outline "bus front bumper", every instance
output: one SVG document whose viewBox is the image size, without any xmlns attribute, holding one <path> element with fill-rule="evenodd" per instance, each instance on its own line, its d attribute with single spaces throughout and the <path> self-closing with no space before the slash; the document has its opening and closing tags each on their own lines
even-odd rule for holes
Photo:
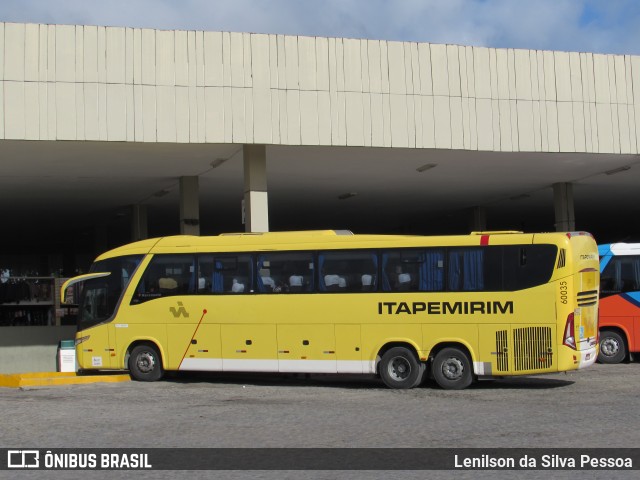
<svg viewBox="0 0 640 480">
<path fill-rule="evenodd" d="M 575 353 L 576 359 L 577 357 L 578 367 L 576 368 L 580 369 L 588 367 L 594 364 L 596 361 L 598 353 L 597 349 L 594 345 L 594 347 L 590 347 L 583 350 L 577 351 Z"/>
</svg>

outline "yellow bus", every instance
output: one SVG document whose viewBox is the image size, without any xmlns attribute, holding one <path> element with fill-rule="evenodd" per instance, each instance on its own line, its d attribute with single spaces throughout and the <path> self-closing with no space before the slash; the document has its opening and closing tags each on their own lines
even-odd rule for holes
<svg viewBox="0 0 640 480">
<path fill-rule="evenodd" d="M 355 235 L 347 231 L 307 231 L 252 234 L 226 234 L 211 237 L 175 236 L 145 240 L 119 247 L 98 257 L 87 274 L 69 280 L 62 286 L 62 296 L 78 289 L 77 359 L 80 370 L 128 369 L 133 380 L 158 381 L 166 371 L 275 372 L 375 374 L 390 388 L 412 388 L 428 376 L 444 389 L 463 389 L 479 378 L 549 373 L 584 368 L 596 361 L 599 274 L 597 245 L 589 233 L 563 233 L 479 232 L 458 236 Z"/>
</svg>

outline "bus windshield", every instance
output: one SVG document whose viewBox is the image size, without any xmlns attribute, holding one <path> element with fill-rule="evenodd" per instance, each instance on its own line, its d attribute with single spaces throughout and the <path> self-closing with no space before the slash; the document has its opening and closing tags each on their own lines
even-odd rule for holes
<svg viewBox="0 0 640 480">
<path fill-rule="evenodd" d="M 141 254 L 113 258 L 96 262 L 91 266 L 90 273 L 99 272 L 109 273 L 109 275 L 90 279 L 82 283 L 82 290 L 79 303 L 78 326 L 80 330 L 94 326 L 111 318 L 114 314 L 120 298 L 130 279 L 143 257 Z"/>
</svg>

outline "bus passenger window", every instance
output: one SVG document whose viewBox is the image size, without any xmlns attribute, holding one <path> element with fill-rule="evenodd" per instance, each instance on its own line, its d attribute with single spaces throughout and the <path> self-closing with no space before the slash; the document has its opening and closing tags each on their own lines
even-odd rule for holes
<svg viewBox="0 0 640 480">
<path fill-rule="evenodd" d="M 484 282 L 484 259 L 482 248 L 460 248 L 458 249 L 450 249 L 448 257 L 448 291 L 483 291 L 485 287 Z"/>
<path fill-rule="evenodd" d="M 249 293 L 253 291 L 252 259 L 250 255 L 224 255 L 206 254 L 199 256 L 198 265 L 198 275 L 199 293 L 230 294 L 234 294 Z M 203 284 L 204 288 L 200 288 Z"/>
<path fill-rule="evenodd" d="M 438 250 L 426 253 L 422 250 L 408 250 L 389 251 L 382 253 L 383 287 L 384 291 L 442 291 L 443 265 L 443 253 Z"/>
<path fill-rule="evenodd" d="M 320 269 L 320 290 L 328 292 L 353 292 L 374 291 L 376 287 L 377 261 L 377 256 L 374 252 L 366 251 L 342 251 L 336 252 L 328 251 L 319 253 L 318 261 Z"/>
<path fill-rule="evenodd" d="M 170 255 L 158 254 L 153 257 L 142 277 L 137 287 L 131 302 L 133 304 L 137 304 L 158 298 L 168 296 L 194 294 L 196 290 L 196 276 L 195 257 L 192 255 Z"/>
<path fill-rule="evenodd" d="M 265 293 L 302 293 L 312 291 L 314 286 L 314 261 L 312 252 L 284 252 L 282 253 L 265 253 L 258 256 L 257 269 L 259 273 L 258 277 L 258 291 Z"/>
</svg>

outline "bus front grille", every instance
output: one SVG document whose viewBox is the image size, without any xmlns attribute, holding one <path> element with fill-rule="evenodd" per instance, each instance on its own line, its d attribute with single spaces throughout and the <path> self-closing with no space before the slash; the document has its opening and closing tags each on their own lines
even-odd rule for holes
<svg viewBox="0 0 640 480">
<path fill-rule="evenodd" d="M 598 290 L 591 290 L 589 291 L 585 291 L 577 293 L 577 305 L 580 307 L 592 306 L 596 304 L 598 299 Z"/>
<path fill-rule="evenodd" d="M 514 371 L 520 371 L 546 369 L 552 368 L 553 362 L 552 331 L 550 327 L 527 327 L 525 328 L 518 328 L 513 330 L 514 360 Z"/>
</svg>

